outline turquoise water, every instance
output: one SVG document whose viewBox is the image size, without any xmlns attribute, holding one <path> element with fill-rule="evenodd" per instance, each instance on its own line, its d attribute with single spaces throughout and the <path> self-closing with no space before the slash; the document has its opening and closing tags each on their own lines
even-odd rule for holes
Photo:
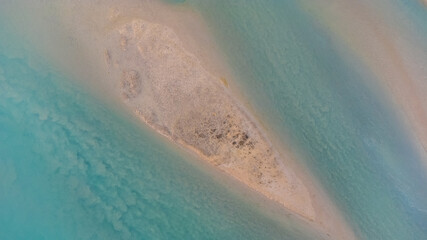
<svg viewBox="0 0 427 240">
<path fill-rule="evenodd" d="M 46 61 L 26 47 L 22 47 L 27 40 L 14 38 L 0 25 L 0 28 L 0 239 L 143 239 L 322 239 L 304 228 L 298 221 L 285 217 L 280 222 L 262 213 L 262 209 L 245 200 L 243 195 L 231 192 L 211 175 L 186 161 L 189 156 L 168 145 L 167 141 L 142 128 L 133 120 L 94 97 Z"/>
<path fill-rule="evenodd" d="M 264 209 L 245 200 L 243 195 L 230 190 L 205 171 L 189 163 L 196 160 L 174 148 L 151 132 L 138 126 L 135 119 L 131 119 L 86 91 L 77 82 L 31 50 L 31 41 L 11 35 L 6 29 L 8 18 L 0 15 L 0 239 L 297 239 L 322 239 L 309 231 L 297 220 L 286 217 L 279 221 L 263 213 Z M 229 62 L 236 74 L 235 83 L 246 90 L 241 92 L 270 131 L 277 133 L 279 138 L 292 141 L 294 149 L 298 149 L 302 163 L 307 164 L 331 195 L 361 239 L 427 239 L 427 178 L 419 164 L 419 158 L 396 113 L 382 93 L 382 88 L 358 60 L 340 50 L 346 47 L 336 45 L 329 37 L 325 28 L 298 6 L 298 1 L 226 1 L 190 0 L 177 2 L 198 9 L 207 20 L 228 56 Z M 422 26 L 425 16 L 416 3 L 406 3 L 406 9 L 418 26 Z"/>
<path fill-rule="evenodd" d="M 265 123 L 269 131 L 277 133 L 281 139 L 290 139 L 295 147 L 299 149 L 302 161 L 309 166 L 334 199 L 361 239 L 385 239 L 392 240 L 427 239 L 427 178 L 420 165 L 420 159 L 402 124 L 397 117 L 398 110 L 392 108 L 382 92 L 382 87 L 359 61 L 342 50 L 345 46 L 337 46 L 327 34 L 327 28 L 322 26 L 298 5 L 298 1 L 246 1 L 242 0 L 230 1 L 189 0 L 184 3 L 199 10 L 209 23 L 222 46 L 237 77 L 237 85 L 245 89 L 242 93 Z"/>
</svg>

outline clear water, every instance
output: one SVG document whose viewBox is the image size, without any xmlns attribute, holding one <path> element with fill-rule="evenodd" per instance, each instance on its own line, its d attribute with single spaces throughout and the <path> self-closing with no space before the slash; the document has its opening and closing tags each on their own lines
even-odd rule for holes
<svg viewBox="0 0 427 240">
<path fill-rule="evenodd" d="M 210 175 L 186 161 L 188 157 L 147 131 L 137 126 L 135 122 L 82 89 L 75 81 L 32 52 L 30 40 L 17 37 L 6 31 L 7 19 L 0 16 L 0 239 L 312 239 L 322 239 L 307 231 L 299 221 L 285 218 L 280 222 L 262 213 L 262 209 L 249 203 L 240 195 L 228 190 Z M 280 138 L 292 140 L 295 149 L 299 149 L 302 161 L 309 166 L 332 196 L 361 239 L 427 239 L 427 180 L 419 165 L 419 157 L 395 113 L 381 93 L 382 86 L 375 85 L 375 80 L 357 60 L 340 52 L 320 25 L 298 6 L 298 1 L 189 0 L 177 2 L 198 9 L 208 21 L 228 55 L 229 63 L 237 74 L 236 82 L 245 89 L 243 93 L 270 132 L 276 132 Z M 405 4 L 408 13 L 417 8 L 414 18 L 421 27 L 425 18 L 415 4 Z"/>
<path fill-rule="evenodd" d="M 82 89 L 75 81 L 66 76 L 29 49 L 27 40 L 13 37 L 2 27 L 3 21 L 0 26 L 0 239 L 35 239 L 236 239 L 322 239 L 307 231 L 295 220 L 285 218 L 280 222 L 262 214 L 262 210 L 245 200 L 243 196 L 229 191 L 209 174 L 185 160 L 186 155 L 173 148 L 153 134 L 137 125 L 135 121 L 112 108 Z"/>
<path fill-rule="evenodd" d="M 295 147 L 299 149 L 302 158 L 325 186 L 355 230 L 360 238 L 376 240 L 383 239 L 392 240 L 427 239 L 427 182 L 426 173 L 421 170 L 419 157 L 401 122 L 397 121 L 397 109 L 392 109 L 382 93 L 382 88 L 370 73 L 353 57 L 340 51 L 345 46 L 337 46 L 327 34 L 327 29 L 320 25 L 298 5 L 298 1 L 249 1 L 239 0 L 231 1 L 189 0 L 184 3 L 199 10 L 207 20 L 225 51 L 237 77 L 237 85 L 245 89 L 242 93 L 261 117 L 271 132 L 275 132 L 283 139 L 291 139 Z M 422 17 L 413 18 L 420 22 Z"/>
</svg>

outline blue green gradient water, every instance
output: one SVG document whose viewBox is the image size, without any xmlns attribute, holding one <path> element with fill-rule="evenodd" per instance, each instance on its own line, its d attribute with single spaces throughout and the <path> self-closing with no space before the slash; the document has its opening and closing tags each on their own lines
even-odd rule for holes
<svg viewBox="0 0 427 240">
<path fill-rule="evenodd" d="M 150 132 L 139 127 L 136 122 L 94 97 L 66 75 L 31 50 L 31 41 L 17 37 L 6 31 L 7 18 L 0 16 L 0 239 L 297 239 L 321 239 L 296 220 L 285 218 L 280 222 L 262 213 L 262 208 L 255 206 L 217 182 L 211 175 L 192 165 L 183 158 L 190 158 Z M 198 9 L 207 20 L 228 56 L 229 62 L 237 76 L 236 83 L 244 88 L 243 94 L 271 132 L 276 132 L 280 138 L 291 140 L 301 157 L 332 196 L 338 206 L 361 239 L 427 239 L 427 178 L 419 164 L 419 158 L 403 126 L 396 118 L 396 110 L 391 108 L 372 77 L 357 60 L 341 52 L 322 27 L 298 5 L 298 1 L 226 1 L 190 0 L 183 4 Z M 414 17 L 419 25 L 426 17 Z"/>
<path fill-rule="evenodd" d="M 236 74 L 238 85 L 244 88 L 243 94 L 263 119 L 271 132 L 275 132 L 282 138 L 290 138 L 301 153 L 305 162 L 325 186 L 361 239 L 427 239 L 427 183 L 426 174 L 422 169 L 418 155 L 402 124 L 397 118 L 397 110 L 391 108 L 373 77 L 358 60 L 342 52 L 343 46 L 338 46 L 327 34 L 327 30 L 301 8 L 298 1 L 289 0 L 285 1 L 221 1 L 188 0 L 184 3 L 198 9 L 207 20 L 228 56 L 229 62 Z"/>
</svg>

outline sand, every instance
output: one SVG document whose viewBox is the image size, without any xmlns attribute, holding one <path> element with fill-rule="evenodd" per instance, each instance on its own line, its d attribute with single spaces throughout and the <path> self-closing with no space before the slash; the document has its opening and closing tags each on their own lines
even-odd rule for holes
<svg viewBox="0 0 427 240">
<path fill-rule="evenodd" d="M 125 108 L 137 116 L 147 125 L 173 142 L 192 152 L 210 164 L 261 195 L 279 204 L 314 227 L 318 228 L 333 239 L 355 239 L 354 234 L 325 192 L 305 168 L 297 164 L 289 146 L 284 146 L 276 141 L 272 144 L 268 134 L 262 128 L 258 120 L 253 117 L 242 102 L 228 86 L 233 78 L 220 51 L 202 18 L 198 13 L 183 7 L 164 6 L 156 1 L 90 1 L 83 2 L 63 0 L 59 1 L 46 12 L 63 21 L 54 23 L 42 33 L 47 42 L 40 46 L 42 52 L 49 52 L 49 48 L 63 48 L 64 52 L 50 52 L 50 58 L 67 71 L 77 75 L 95 92 Z M 70 37 L 60 42 L 50 40 L 59 30 Z"/>
</svg>

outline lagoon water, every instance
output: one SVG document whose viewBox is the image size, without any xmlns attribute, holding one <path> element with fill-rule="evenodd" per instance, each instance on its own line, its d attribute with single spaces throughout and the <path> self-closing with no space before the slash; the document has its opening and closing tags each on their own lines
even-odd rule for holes
<svg viewBox="0 0 427 240">
<path fill-rule="evenodd" d="M 9 31 L 7 18 L 0 18 L 0 143 L 0 239 L 297 239 L 323 239 L 298 220 L 284 216 L 280 221 L 263 212 L 262 208 L 246 200 L 244 195 L 225 186 L 209 173 L 191 163 L 197 160 L 173 146 L 149 130 L 138 125 L 135 119 L 107 104 L 87 91 L 66 73 L 61 72 L 31 49 L 31 44 Z M 226 1 L 191 0 L 175 2 L 198 10 L 207 21 L 225 52 L 236 77 L 231 83 L 242 89 L 241 94 L 269 132 L 275 132 L 278 138 L 290 140 L 302 164 L 306 165 L 325 187 L 360 239 L 381 239 L 412 240 L 427 239 L 427 178 L 418 154 L 405 126 L 398 117 L 398 112 L 383 94 L 383 87 L 358 59 L 354 57 L 328 35 L 328 31 L 296 1 Z M 425 21 L 417 7 L 415 21 Z"/>
</svg>

